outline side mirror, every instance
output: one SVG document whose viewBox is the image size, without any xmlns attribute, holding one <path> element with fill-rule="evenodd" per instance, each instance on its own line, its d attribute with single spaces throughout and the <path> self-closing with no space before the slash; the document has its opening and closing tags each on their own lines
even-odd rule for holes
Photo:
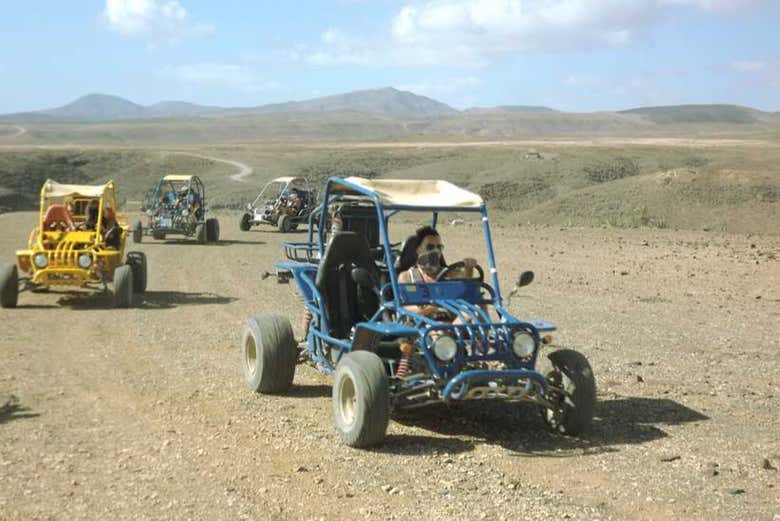
<svg viewBox="0 0 780 521">
<path fill-rule="evenodd" d="M 518 288 L 530 285 L 534 279 L 534 271 L 525 271 L 521 273 L 516 282 L 516 285 Z"/>
<path fill-rule="evenodd" d="M 375 278 L 367 269 L 360 267 L 356 267 L 351 270 L 351 277 L 354 282 L 359 286 L 365 288 L 373 289 L 378 286 L 378 282 Z"/>
</svg>

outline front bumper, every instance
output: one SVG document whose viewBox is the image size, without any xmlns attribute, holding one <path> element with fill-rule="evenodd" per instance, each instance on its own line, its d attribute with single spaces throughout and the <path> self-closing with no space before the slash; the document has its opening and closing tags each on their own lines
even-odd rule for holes
<svg viewBox="0 0 780 521">
<path fill-rule="evenodd" d="M 38 268 L 32 262 L 32 257 L 41 251 L 25 250 L 17 252 L 17 262 L 21 271 L 29 274 L 31 283 L 40 286 L 63 286 L 80 287 L 92 283 L 104 282 L 112 279 L 111 275 L 115 267 L 120 264 L 121 256 L 120 252 L 116 250 L 103 250 L 96 252 L 87 252 L 83 250 L 60 251 L 46 250 L 48 261 L 46 268 Z M 91 253 L 93 257 L 93 264 L 87 269 L 81 268 L 78 264 L 78 256 L 83 253 Z"/>
<path fill-rule="evenodd" d="M 547 382 L 541 374 L 535 371 L 523 369 L 508 369 L 506 370 L 470 370 L 459 373 L 449 381 L 441 392 L 441 397 L 444 402 L 483 399 L 498 399 L 506 401 L 527 401 L 547 405 Z"/>
</svg>

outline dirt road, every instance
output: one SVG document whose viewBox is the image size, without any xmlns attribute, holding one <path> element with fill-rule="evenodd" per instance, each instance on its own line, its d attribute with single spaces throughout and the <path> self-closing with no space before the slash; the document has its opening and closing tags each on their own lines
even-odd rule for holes
<svg viewBox="0 0 780 521">
<path fill-rule="evenodd" d="M 239 182 L 244 182 L 246 177 L 247 177 L 253 173 L 253 168 L 247 164 L 234 160 L 225 159 L 212 156 L 198 154 L 186 152 L 176 152 L 177 154 L 200 158 L 223 163 L 230 165 L 238 169 L 239 171 L 229 176 L 232 180 Z"/>
<path fill-rule="evenodd" d="M 274 311 L 298 318 L 300 309 L 292 288 L 259 276 L 279 258 L 281 235 L 270 229 L 239 233 L 235 215 L 221 216 L 224 242 L 210 247 L 175 241 L 143 243 L 150 264 L 149 292 L 134 310 L 112 310 L 106 297 L 53 292 L 21 295 L 18 310 L 0 310 L 0 520 L 247 519 L 745 519 L 777 520 L 780 513 L 780 441 L 780 334 L 780 237 L 719 236 L 708 233 L 500 227 L 493 230 L 504 286 L 521 269 L 534 269 L 538 280 L 510 304 L 521 316 L 546 318 L 560 325 L 557 343 L 579 348 L 591 358 L 599 383 L 600 401 L 593 430 L 585 440 L 574 440 L 547 434 L 533 407 L 468 405 L 451 411 L 435 409 L 393 419 L 385 446 L 368 452 L 341 447 L 331 423 L 330 380 L 305 365 L 298 368 L 293 389 L 287 396 L 255 396 L 243 386 L 237 345 L 244 318 L 258 311 Z M 0 251 L 5 262 L 25 243 L 33 213 L 0 214 Z M 474 254 L 475 228 L 468 225 L 443 230 L 449 258 Z"/>
<path fill-rule="evenodd" d="M 11 134 L 5 135 L 0 135 L 0 139 L 9 139 L 16 138 L 23 135 L 27 133 L 27 129 L 23 127 L 16 125 L 12 125 L 11 128 L 15 130 L 15 132 Z"/>
</svg>

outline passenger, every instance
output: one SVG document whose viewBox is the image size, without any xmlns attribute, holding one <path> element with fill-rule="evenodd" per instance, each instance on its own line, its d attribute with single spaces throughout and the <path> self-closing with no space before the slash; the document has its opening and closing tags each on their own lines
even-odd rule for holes
<svg viewBox="0 0 780 521">
<path fill-rule="evenodd" d="M 84 229 L 92 231 L 96 230 L 98 221 L 99 209 L 99 199 L 93 199 L 89 201 L 87 209 L 85 222 L 83 224 Z"/>
<path fill-rule="evenodd" d="M 111 248 L 118 249 L 121 242 L 121 229 L 115 217 L 114 211 L 109 207 L 104 207 L 104 216 L 102 222 L 102 231 L 105 244 Z"/>
<path fill-rule="evenodd" d="M 439 274 L 448 265 L 443 257 L 444 243 L 437 230 L 430 226 L 423 226 L 416 231 L 414 236 L 409 239 L 414 241 L 416 256 L 415 265 L 397 275 L 399 283 L 422 282 L 426 283 L 435 282 Z M 435 305 L 410 305 L 405 308 L 435 320 L 451 322 L 455 324 L 462 322 L 451 313 Z M 472 278 L 477 262 L 474 258 L 463 258 L 464 268 L 460 270 L 450 272 L 447 278 Z"/>
<path fill-rule="evenodd" d="M 303 201 L 297 189 L 291 189 L 288 204 L 294 211 L 297 214 L 301 209 L 303 205 Z"/>
</svg>

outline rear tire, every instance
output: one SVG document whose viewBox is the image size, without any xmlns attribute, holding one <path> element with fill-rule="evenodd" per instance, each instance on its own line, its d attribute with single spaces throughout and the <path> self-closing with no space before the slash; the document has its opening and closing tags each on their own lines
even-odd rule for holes
<svg viewBox="0 0 780 521">
<path fill-rule="evenodd" d="M 251 220 L 252 216 L 248 213 L 246 213 L 242 215 L 239 225 L 241 231 L 249 231 L 251 227 Z"/>
<path fill-rule="evenodd" d="M 133 228 L 133 243 L 142 243 L 143 237 L 143 226 L 141 221 L 135 221 Z"/>
<path fill-rule="evenodd" d="M 591 367 L 586 357 L 577 351 L 566 349 L 561 349 L 548 354 L 547 369 L 539 370 L 546 378 L 548 382 L 548 387 L 554 387 L 563 391 L 564 396 L 559 401 L 555 409 L 541 408 L 542 416 L 549 429 L 554 432 L 570 436 L 575 436 L 585 432 L 591 424 L 595 409 L 596 401 L 596 381 Z"/>
<path fill-rule="evenodd" d="M 19 284 L 18 279 L 18 270 L 16 264 L 2 264 L 0 267 L 0 307 L 5 308 L 16 308 L 18 301 Z"/>
<path fill-rule="evenodd" d="M 197 242 L 201 244 L 205 244 L 207 239 L 206 228 L 205 224 L 201 223 L 196 225 L 195 231 L 195 235 Z"/>
<path fill-rule="evenodd" d="M 248 320 L 242 336 L 242 363 L 246 383 L 255 392 L 266 394 L 276 394 L 285 392 L 289 389 L 293 381 L 298 354 L 291 324 L 287 318 L 282 316 L 262 313 Z"/>
<path fill-rule="evenodd" d="M 282 233 L 288 233 L 290 230 L 291 224 L 289 215 L 280 215 L 277 222 L 278 230 Z"/>
<path fill-rule="evenodd" d="M 147 260 L 145 254 L 142 252 L 135 251 L 127 253 L 127 258 L 126 263 L 131 267 L 133 274 L 133 291 L 136 293 L 144 293 L 147 286 Z"/>
<path fill-rule="evenodd" d="M 208 242 L 218 242 L 220 233 L 219 222 L 215 217 L 210 219 L 206 220 L 206 233 Z"/>
<path fill-rule="evenodd" d="M 335 425 L 343 443 L 348 446 L 362 448 L 382 443 L 385 437 L 390 415 L 388 382 L 384 364 L 377 354 L 367 351 L 353 351 L 342 356 L 336 370 L 333 386 L 332 401 Z"/>
<path fill-rule="evenodd" d="M 129 308 L 133 303 L 133 271 L 131 265 L 126 264 L 116 267 L 114 273 L 114 306 L 117 308 Z"/>
</svg>

